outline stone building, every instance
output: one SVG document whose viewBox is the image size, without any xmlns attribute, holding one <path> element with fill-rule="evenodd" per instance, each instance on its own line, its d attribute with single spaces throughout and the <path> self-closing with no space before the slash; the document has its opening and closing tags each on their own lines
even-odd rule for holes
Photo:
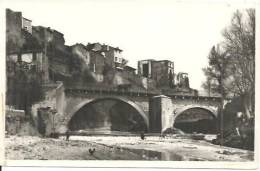
<svg viewBox="0 0 260 171">
<path fill-rule="evenodd" d="M 136 69 L 130 66 L 126 65 L 127 66 L 124 66 L 123 70 L 129 75 L 135 75 L 136 73 Z"/>
<path fill-rule="evenodd" d="M 16 12 L 9 9 L 6 9 L 6 49 L 7 53 L 18 52 L 22 46 L 23 45 L 22 36 L 22 13 L 20 12 Z"/>
<path fill-rule="evenodd" d="M 26 18 L 23 17 L 22 20 L 22 28 L 31 34 L 32 34 L 32 20 L 30 20 Z"/>
<path fill-rule="evenodd" d="M 91 80 L 95 82 L 101 82 L 103 81 L 104 61 L 104 57 L 100 50 L 98 50 L 98 47 L 93 46 L 91 48 L 82 44 L 77 43 L 77 44 L 74 45 L 70 47 L 72 55 L 74 60 L 79 60 L 80 62 L 80 64 L 81 72 L 87 74 L 92 78 L 88 80 L 91 82 Z"/>
<path fill-rule="evenodd" d="M 19 133 L 20 129 L 21 130 L 23 119 L 24 121 L 25 116 L 25 112 L 23 110 L 19 110 L 11 109 L 7 107 L 5 114 L 6 114 L 6 117 L 5 130 L 7 134 L 11 134 L 11 135 Z"/>
<path fill-rule="evenodd" d="M 116 69 L 122 69 L 125 60 L 122 55 L 122 50 L 117 47 L 116 48 L 105 44 L 101 45 L 100 43 L 96 43 L 90 44 L 90 42 L 87 46 L 88 49 L 95 52 L 98 52 L 103 55 L 103 56 L 105 60 L 105 65 L 106 65 L 111 68 Z"/>
<path fill-rule="evenodd" d="M 138 74 L 144 77 L 149 78 L 155 80 L 157 87 L 168 87 L 173 88 L 174 84 L 174 63 L 168 60 L 163 60 L 157 61 L 150 59 L 146 60 L 138 61 Z"/>
<path fill-rule="evenodd" d="M 40 42 L 44 56 L 45 62 L 44 62 L 48 75 L 46 75 L 46 79 L 55 81 L 71 77 L 71 66 L 68 64 L 72 64 L 72 62 L 71 55 L 69 47 L 65 45 L 65 41 L 64 36 L 63 34 L 55 30 L 48 27 L 48 28 L 41 26 L 33 26 L 32 31 L 32 35 Z"/>
<path fill-rule="evenodd" d="M 105 62 L 104 56 L 102 54 L 91 51 L 89 52 L 90 54 L 90 71 L 92 71 L 94 73 L 99 74 L 103 74 Z"/>
<path fill-rule="evenodd" d="M 80 43 L 76 43 L 78 44 L 75 44 L 70 47 L 72 55 L 79 58 L 82 64 L 82 66 L 81 70 L 88 69 L 90 68 L 90 60 L 91 62 L 90 52 L 86 47 L 86 46 Z"/>
<path fill-rule="evenodd" d="M 7 8 L 6 13 L 6 51 L 7 83 L 6 104 L 13 106 L 18 109 L 26 110 L 27 106 L 26 102 L 31 101 L 28 99 L 21 99 L 26 95 L 25 89 L 28 88 L 29 90 L 29 86 L 34 87 L 41 82 L 47 82 L 48 78 L 46 78 L 48 75 L 48 69 L 46 68 L 44 55 L 41 44 L 37 40 L 32 34 L 31 20 L 23 18 L 22 13 L 13 11 Z M 23 87 L 26 85 L 26 88 Z"/>
<path fill-rule="evenodd" d="M 183 72 L 179 72 L 176 76 L 175 79 L 176 85 L 181 88 L 190 88 L 189 81 L 188 73 Z"/>
<path fill-rule="evenodd" d="M 38 75 L 43 82 L 48 82 L 48 69 L 46 63 L 46 59 L 42 45 L 32 34 L 32 21 L 23 17 L 21 12 L 17 12 L 7 9 L 6 12 L 6 53 L 7 71 L 7 75 L 13 74 L 15 71 L 15 67 L 19 66 L 24 68 L 28 70 L 32 69 L 39 74 Z"/>
</svg>

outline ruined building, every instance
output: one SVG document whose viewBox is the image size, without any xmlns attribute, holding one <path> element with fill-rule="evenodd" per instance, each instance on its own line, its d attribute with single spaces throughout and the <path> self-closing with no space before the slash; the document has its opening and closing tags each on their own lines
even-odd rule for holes
<svg viewBox="0 0 260 171">
<path fill-rule="evenodd" d="M 173 88 L 174 86 L 174 63 L 168 60 L 163 60 L 157 61 L 153 60 L 149 59 L 151 60 L 146 60 L 138 61 L 138 74 L 145 77 L 155 80 L 157 87 L 168 87 Z"/>
<path fill-rule="evenodd" d="M 178 86 L 180 88 L 187 88 L 191 87 L 189 85 L 189 80 L 188 73 L 180 72 L 176 75 L 175 80 L 176 80 L 175 83 L 176 81 L 176 86 Z"/>
<path fill-rule="evenodd" d="M 162 60 L 158 61 L 151 59 L 147 59 L 149 60 L 144 60 L 138 61 L 138 74 L 141 76 L 146 77 L 146 78 L 155 80 L 156 84 L 158 88 L 175 89 L 190 89 L 188 74 L 183 72 L 175 73 L 174 66 L 174 62 L 172 62 L 168 60 Z"/>
</svg>

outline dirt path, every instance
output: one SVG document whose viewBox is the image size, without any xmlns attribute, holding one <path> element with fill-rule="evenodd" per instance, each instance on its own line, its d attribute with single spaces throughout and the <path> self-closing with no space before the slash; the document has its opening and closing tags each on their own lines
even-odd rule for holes
<svg viewBox="0 0 260 171">
<path fill-rule="evenodd" d="M 72 136 L 69 141 L 65 141 L 63 136 L 59 139 L 44 139 L 37 137 L 23 137 L 11 136 L 5 139 L 6 143 L 6 154 L 8 159 L 12 159 L 57 160 L 165 160 L 205 161 L 203 160 L 212 161 L 249 161 L 253 160 L 253 152 L 237 149 L 217 146 L 204 141 L 173 137 L 169 138 L 149 137 L 142 141 L 139 137 L 130 137 L 94 136 L 83 137 L 77 136 Z M 89 148 L 95 148 L 95 153 L 92 155 L 88 152 Z"/>
</svg>

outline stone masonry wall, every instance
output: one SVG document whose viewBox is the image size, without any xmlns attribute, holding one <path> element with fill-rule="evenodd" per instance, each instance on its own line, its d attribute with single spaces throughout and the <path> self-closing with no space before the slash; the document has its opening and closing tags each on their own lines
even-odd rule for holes
<svg viewBox="0 0 260 171">
<path fill-rule="evenodd" d="M 63 83 L 61 82 L 57 82 L 56 84 L 50 85 L 46 85 L 45 89 L 46 88 L 47 89 L 45 93 L 45 97 L 41 102 L 35 103 L 32 107 L 32 112 L 31 110 L 32 115 L 36 128 L 39 128 L 39 109 L 43 109 L 41 110 L 46 112 L 42 112 L 42 118 L 46 127 L 45 134 L 48 135 L 51 133 L 53 125 L 57 125 L 60 121 L 59 121 L 62 115 L 66 104 L 63 102 L 65 101 L 64 99 L 65 97 Z M 54 123 L 53 121 L 53 117 L 51 112 L 49 111 L 54 110 L 56 110 L 57 111 L 55 115 L 54 116 Z"/>
</svg>

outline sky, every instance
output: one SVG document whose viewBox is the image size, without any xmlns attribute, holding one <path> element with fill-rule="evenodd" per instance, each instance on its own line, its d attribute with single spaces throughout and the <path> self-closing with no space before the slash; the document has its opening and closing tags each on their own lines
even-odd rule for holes
<svg viewBox="0 0 260 171">
<path fill-rule="evenodd" d="M 207 57 L 212 46 L 215 45 L 223 40 L 221 33 L 224 28 L 229 25 L 233 13 L 239 7 L 234 3 L 230 4 L 223 1 L 199 1 L 201 3 L 196 3 L 187 0 L 185 4 L 183 1 L 157 0 L 95 0 L 82 0 L 66 1 L 68 0 L 44 1 L 37 0 L 21 1 L 13 1 L 5 1 L 5 6 L 15 11 L 21 11 L 24 17 L 32 20 L 34 26 L 41 25 L 46 27 L 50 27 L 64 34 L 65 40 L 65 44 L 70 45 L 77 43 L 82 43 L 84 44 L 98 42 L 108 44 L 123 50 L 123 55 L 129 62 L 130 66 L 137 68 L 137 61 L 146 59 L 165 60 L 170 60 L 174 62 L 175 68 L 175 73 L 182 72 L 186 72 L 189 74 L 190 86 L 196 89 L 202 89 L 201 85 L 205 78 L 202 68 L 207 66 L 208 61 Z"/>
</svg>

